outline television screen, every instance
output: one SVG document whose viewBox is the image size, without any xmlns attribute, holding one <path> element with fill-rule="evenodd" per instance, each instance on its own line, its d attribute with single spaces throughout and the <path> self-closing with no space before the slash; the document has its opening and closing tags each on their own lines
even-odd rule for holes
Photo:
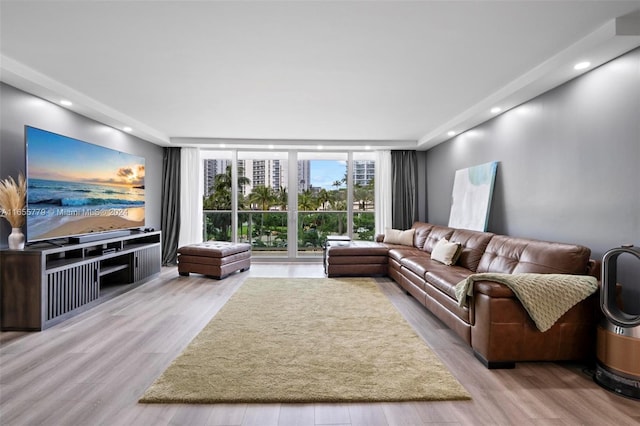
<svg viewBox="0 0 640 426">
<path fill-rule="evenodd" d="M 145 223 L 145 157 L 132 155 L 32 127 L 26 125 L 25 134 L 27 153 L 27 238 L 31 242 L 107 231 L 143 227 Z"/>
</svg>

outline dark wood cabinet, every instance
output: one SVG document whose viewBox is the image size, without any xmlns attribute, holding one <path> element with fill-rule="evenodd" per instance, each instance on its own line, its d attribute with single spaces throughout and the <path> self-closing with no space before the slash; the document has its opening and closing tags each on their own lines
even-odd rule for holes
<svg viewBox="0 0 640 426">
<path fill-rule="evenodd" d="M 65 244 L 61 246 L 54 246 L 48 243 L 38 243 L 23 250 L 0 250 L 0 326 L 2 330 L 42 330 L 58 323 L 143 283 L 161 271 L 161 232 L 146 232 L 136 232 L 131 235 L 79 244 Z"/>
</svg>

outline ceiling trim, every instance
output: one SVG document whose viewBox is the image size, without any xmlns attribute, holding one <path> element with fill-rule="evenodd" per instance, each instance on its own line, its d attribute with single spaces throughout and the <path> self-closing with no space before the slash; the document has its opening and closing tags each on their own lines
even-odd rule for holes
<svg viewBox="0 0 640 426">
<path fill-rule="evenodd" d="M 167 135 L 128 116 L 82 93 L 27 66 L 5 55 L 0 54 L 0 81 L 4 82 L 19 89 L 49 101 L 61 107 L 60 102 L 63 98 L 72 102 L 73 106 L 67 109 L 119 130 L 127 126 L 132 128 L 132 134 L 140 138 L 162 146 L 168 146 L 171 140 Z"/>
<path fill-rule="evenodd" d="M 272 147 L 275 149 L 282 150 L 295 149 L 301 151 L 307 150 L 308 151 L 329 150 L 333 151 L 402 150 L 414 150 L 418 149 L 417 140 L 320 140 L 298 139 L 241 139 L 177 137 L 171 139 L 171 144 L 186 147 L 199 147 L 203 149 L 263 149 Z"/>
<path fill-rule="evenodd" d="M 419 150 L 426 150 L 495 117 L 490 111 L 492 107 L 500 107 L 503 113 L 599 66 L 635 48 L 640 46 L 640 13 L 611 20 L 580 40 L 542 63 L 442 125 L 420 138 L 418 144 Z M 592 64 L 589 68 L 581 71 L 574 70 L 573 66 L 578 62 L 587 60 Z M 454 136 L 447 135 L 449 131 L 455 132 Z"/>
</svg>

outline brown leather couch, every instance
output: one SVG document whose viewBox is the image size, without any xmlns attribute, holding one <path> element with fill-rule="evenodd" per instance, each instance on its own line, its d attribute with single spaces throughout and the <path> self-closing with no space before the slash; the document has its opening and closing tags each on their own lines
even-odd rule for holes
<svg viewBox="0 0 640 426">
<path fill-rule="evenodd" d="M 456 284 L 471 274 L 485 272 L 510 273 L 540 273 L 587 274 L 597 276 L 598 268 L 594 261 L 590 260 L 590 249 L 577 245 L 541 241 L 445 227 L 417 221 L 412 227 L 415 231 L 412 247 L 383 243 L 388 249 L 388 275 L 471 346 L 477 358 L 489 368 L 512 368 L 517 361 L 551 361 L 592 359 L 595 352 L 595 332 L 598 319 L 598 295 L 594 294 L 568 311 L 547 332 L 540 332 L 512 291 L 504 285 L 489 281 L 475 281 L 472 297 L 466 307 L 458 306 L 454 290 Z M 430 258 L 430 252 L 441 238 L 460 243 L 463 251 L 455 265 L 447 266 Z M 376 240 L 383 241 L 381 235 Z"/>
</svg>

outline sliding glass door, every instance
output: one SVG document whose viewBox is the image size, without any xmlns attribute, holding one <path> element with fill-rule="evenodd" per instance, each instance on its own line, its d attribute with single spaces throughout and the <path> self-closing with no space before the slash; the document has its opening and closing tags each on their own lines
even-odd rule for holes
<svg viewBox="0 0 640 426">
<path fill-rule="evenodd" d="M 220 152 L 210 152 L 203 160 L 204 181 L 203 208 L 203 240 L 208 241 L 212 240 L 217 241 L 233 241 L 233 236 L 232 220 L 233 214 L 233 192 L 235 185 L 233 185 L 232 168 L 232 152 L 218 151 Z"/>
<path fill-rule="evenodd" d="M 246 152 L 242 151 L 237 154 L 237 166 L 238 180 L 242 179 L 243 184 L 239 192 L 237 205 L 238 223 L 238 241 L 251 243 L 254 256 L 287 256 L 289 241 L 288 234 L 290 224 L 288 202 L 288 197 L 290 185 L 287 178 L 288 172 L 288 152 Z"/>
<path fill-rule="evenodd" d="M 375 203 L 374 196 L 374 167 L 373 153 L 269 151 L 207 151 L 204 155 L 204 240 L 247 242 L 252 245 L 254 256 L 296 259 L 321 256 L 323 243 L 329 235 L 346 235 L 356 239 L 372 240 L 374 236 Z"/>
<path fill-rule="evenodd" d="M 349 231 L 348 222 L 348 153 L 312 153 L 304 152 L 298 154 L 298 170 L 305 170 L 304 174 L 298 185 L 297 219 L 298 225 L 298 256 L 318 255 L 328 235 L 348 235 Z"/>
<path fill-rule="evenodd" d="M 356 153 L 353 153 L 353 182 L 351 186 L 351 190 L 353 195 L 352 212 L 353 239 L 373 241 L 375 237 L 375 208 L 376 204 L 375 195 L 375 161 L 372 153 Z"/>
</svg>

